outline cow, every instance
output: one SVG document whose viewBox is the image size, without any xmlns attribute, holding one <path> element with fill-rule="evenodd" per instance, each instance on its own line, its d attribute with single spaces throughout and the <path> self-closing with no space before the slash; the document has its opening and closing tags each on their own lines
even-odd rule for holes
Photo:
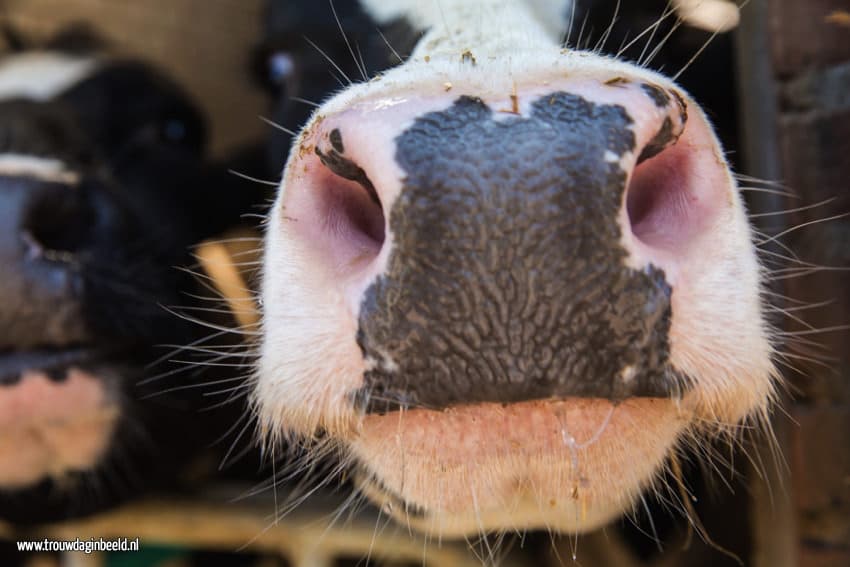
<svg viewBox="0 0 850 567">
<path fill-rule="evenodd" d="M 665 75 L 595 52 L 560 44 L 576 8 L 567 1 L 363 0 L 361 10 L 383 29 L 407 29 L 416 44 L 409 56 L 369 80 L 350 84 L 318 107 L 294 140 L 267 228 L 262 284 L 262 340 L 252 399 L 264 443 L 311 442 L 318 452 L 339 452 L 361 492 L 401 522 L 438 537 L 538 528 L 573 534 L 598 528 L 630 509 L 683 449 L 713 435 L 733 435 L 743 424 L 765 425 L 777 383 L 773 338 L 763 299 L 763 277 L 740 191 L 709 121 L 690 95 Z M 358 45 L 349 41 L 345 46 L 365 77 Z M 342 80 L 353 80 L 330 58 Z"/>
<path fill-rule="evenodd" d="M 18 44 L 0 59 L 0 262 L 3 266 L 0 293 L 0 519 L 19 524 L 60 520 L 101 510 L 151 488 L 171 485 L 205 454 L 233 417 L 239 414 L 238 405 L 202 412 L 217 401 L 204 395 L 210 372 L 192 371 L 179 361 L 195 360 L 192 350 L 175 351 L 162 345 L 193 345 L 215 350 L 241 344 L 238 333 L 228 331 L 211 340 L 197 320 L 222 328 L 236 326 L 233 316 L 217 313 L 196 297 L 214 295 L 188 270 L 197 263 L 189 248 L 239 222 L 248 194 L 232 190 L 221 170 L 207 164 L 205 120 L 185 91 L 160 71 L 137 60 L 117 56 L 91 31 L 74 27 L 41 44 Z M 215 377 L 237 387 L 238 375 L 218 368 Z"/>
</svg>

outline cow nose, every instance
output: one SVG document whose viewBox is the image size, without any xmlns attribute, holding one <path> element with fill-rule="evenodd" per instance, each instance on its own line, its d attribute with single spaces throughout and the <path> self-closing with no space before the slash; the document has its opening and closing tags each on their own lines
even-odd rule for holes
<svg viewBox="0 0 850 567">
<path fill-rule="evenodd" d="M 357 102 L 338 114 L 325 113 L 306 130 L 289 163 L 282 202 L 284 237 L 297 242 L 298 261 L 321 263 L 327 276 L 321 284 L 334 287 L 349 304 L 366 368 L 361 389 L 351 395 L 367 411 L 386 411 L 401 407 L 440 407 L 479 402 L 509 402 L 577 396 L 619 399 L 635 396 L 667 397 L 679 395 L 689 386 L 669 362 L 672 289 L 681 278 L 680 259 L 690 255 L 730 205 L 728 171 L 710 128 L 699 113 L 689 119 L 689 104 L 676 89 L 616 75 L 596 80 L 562 80 L 518 90 L 507 97 L 476 95 L 409 96 Z"/>
<path fill-rule="evenodd" d="M 94 219 L 94 213 L 81 187 L 62 181 L 45 180 L 22 176 L 1 176 L 0 181 L 0 262 L 3 266 L 3 277 L 0 281 L 0 291 L 4 299 L 0 309 L 0 329 L 5 329 L 0 344 L 1 349 L 23 349 L 46 344 L 57 346 L 77 342 L 83 336 L 82 321 L 78 303 L 82 292 L 80 257 L 85 251 Z"/>
</svg>

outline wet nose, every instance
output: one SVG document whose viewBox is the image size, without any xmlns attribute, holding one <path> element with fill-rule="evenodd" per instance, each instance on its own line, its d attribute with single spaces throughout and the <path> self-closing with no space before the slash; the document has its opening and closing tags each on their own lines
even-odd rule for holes
<svg viewBox="0 0 850 567">
<path fill-rule="evenodd" d="M 20 350 L 44 345 L 61 346 L 82 340 L 85 334 L 78 302 L 82 292 L 80 260 L 86 249 L 91 228 L 94 222 L 94 213 L 83 190 L 72 178 L 47 180 L 25 175 L 2 175 L 0 179 L 0 263 L 3 267 L 3 276 L 0 280 L 0 294 L 4 298 L 0 308 L 0 350 Z"/>
<path fill-rule="evenodd" d="M 323 263 L 329 282 L 348 300 L 366 369 L 361 390 L 351 395 L 367 411 L 386 411 L 400 407 L 442 407 L 479 402 L 509 402 L 575 396 L 621 399 L 634 396 L 668 397 L 680 394 L 688 385 L 670 364 L 671 302 L 679 260 L 689 253 L 689 243 L 702 239 L 730 204 L 728 173 L 714 137 L 701 115 L 688 119 L 689 104 L 676 89 L 616 75 L 600 79 L 562 80 L 518 90 L 505 98 L 459 94 L 361 101 L 339 114 L 323 115 L 304 135 L 289 165 L 282 204 L 285 237 L 300 243 L 304 261 Z"/>
</svg>

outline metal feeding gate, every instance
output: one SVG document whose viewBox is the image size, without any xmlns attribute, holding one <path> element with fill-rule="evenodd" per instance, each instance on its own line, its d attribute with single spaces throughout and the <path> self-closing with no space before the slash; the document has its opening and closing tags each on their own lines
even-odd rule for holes
<svg viewBox="0 0 850 567">
<path fill-rule="evenodd" d="M 129 565 L 173 565 L 162 557 L 181 558 L 196 550 L 227 556 L 240 553 L 257 557 L 256 565 L 285 565 L 293 567 L 335 567 L 345 561 L 365 565 L 368 557 L 375 565 L 441 567 L 476 567 L 482 565 L 465 544 L 428 542 L 410 535 L 407 530 L 373 510 L 366 510 L 353 515 L 344 509 L 344 500 L 319 494 L 278 521 L 274 521 L 275 502 L 268 493 L 259 498 L 241 498 L 243 492 L 231 490 L 200 498 L 160 498 L 129 505 L 95 517 L 25 530 L 0 527 L 0 535 L 13 540 L 37 540 L 46 538 L 65 541 L 96 539 L 111 540 L 125 538 L 131 542 L 139 538 L 143 558 L 146 551 L 148 559 L 133 558 L 134 553 L 125 555 Z M 108 565 L 123 565 L 106 553 L 74 553 L 31 564 L 42 566 L 104 567 Z M 518 564 L 506 561 L 506 567 Z"/>
<path fill-rule="evenodd" d="M 756 466 L 738 465 L 734 495 L 718 480 L 700 496 L 710 510 L 692 529 L 680 516 L 659 543 L 634 545 L 629 521 L 577 538 L 522 537 L 500 556 L 502 565 L 572 565 L 593 566 L 654 566 L 751 565 L 757 567 L 847 567 L 850 563 L 850 331 L 850 218 L 850 167 L 850 4 L 845 0 L 748 0 L 743 8 L 741 26 L 735 31 L 740 139 L 737 169 L 765 182 L 747 197 L 770 259 L 773 303 L 787 315 L 775 314 L 781 333 L 781 366 L 788 385 L 782 408 L 773 412 L 779 458 L 763 442 L 744 449 Z M 275 523 L 271 518 L 276 505 L 270 494 L 239 501 L 239 489 L 200 497 L 157 499 L 135 503 L 92 518 L 24 530 L 0 525 L 0 540 L 140 537 L 144 545 L 234 553 L 239 550 L 266 558 L 256 564 L 313 567 L 344 565 L 386 565 L 465 566 L 491 562 L 486 541 L 473 544 L 426 541 L 368 508 L 333 521 L 341 501 L 326 497 L 314 497 Z M 203 102 L 213 118 L 214 146 L 218 154 L 263 135 L 263 126 L 255 117 L 265 111 L 264 101 L 243 74 L 244 56 L 260 32 L 261 0 L 150 0 L 118 3 L 113 0 L 8 0 L 1 5 L 9 22 L 43 34 L 69 21 L 88 18 L 124 48 L 164 64 Z M 121 565 L 106 554 L 32 557 L 29 565 Z M 214 24 L 199 25 L 199 11 Z"/>
</svg>

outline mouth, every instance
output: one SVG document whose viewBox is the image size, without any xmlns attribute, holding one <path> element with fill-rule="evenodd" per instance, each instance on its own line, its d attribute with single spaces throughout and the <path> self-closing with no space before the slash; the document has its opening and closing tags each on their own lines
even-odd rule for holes
<svg viewBox="0 0 850 567">
<path fill-rule="evenodd" d="M 638 489 L 645 488 L 682 431 L 683 410 L 667 399 L 633 398 L 617 403 L 601 399 L 571 398 L 562 400 L 533 401 L 514 404 L 481 404 L 438 411 L 410 410 L 397 414 L 364 417 L 358 435 L 347 443 L 357 469 L 353 479 L 363 493 L 395 519 L 430 532 L 451 536 L 502 526 L 529 528 L 558 526 L 569 532 L 584 531 L 605 524 L 631 503 Z"/>
<path fill-rule="evenodd" d="M 47 478 L 62 478 L 74 471 L 90 471 L 107 451 L 120 414 L 120 408 L 111 379 L 90 370 L 100 359 L 103 353 L 81 344 L 64 348 L 46 347 L 0 353 L 0 489 L 12 490 L 30 487 Z"/>
</svg>

